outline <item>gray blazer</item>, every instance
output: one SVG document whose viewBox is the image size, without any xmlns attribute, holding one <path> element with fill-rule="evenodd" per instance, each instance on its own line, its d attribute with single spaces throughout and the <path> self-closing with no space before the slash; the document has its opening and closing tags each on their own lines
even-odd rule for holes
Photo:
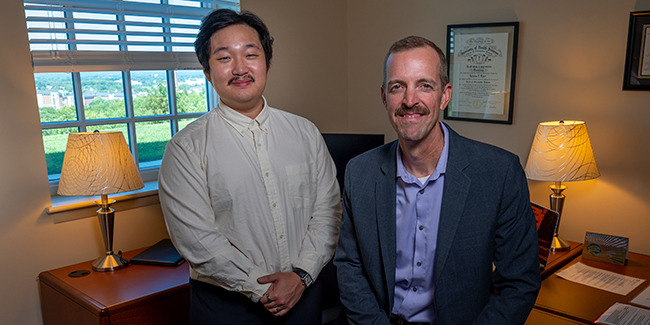
<svg viewBox="0 0 650 325">
<path fill-rule="evenodd" d="M 435 261 L 435 312 L 438 324 L 523 324 L 535 301 L 540 285 L 540 273 L 535 219 L 531 209 L 526 179 L 518 157 L 507 151 L 462 137 L 449 128 L 449 151 Z M 395 280 L 396 206 L 396 151 L 399 144 L 395 141 L 369 151 L 351 160 L 346 169 L 343 203 L 343 217 L 341 222 L 339 244 L 334 258 L 341 298 L 351 324 L 388 324 L 393 304 Z"/>
</svg>

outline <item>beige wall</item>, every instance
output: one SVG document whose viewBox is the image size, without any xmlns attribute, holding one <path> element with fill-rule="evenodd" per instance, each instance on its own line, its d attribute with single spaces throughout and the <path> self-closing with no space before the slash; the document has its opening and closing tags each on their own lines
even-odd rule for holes
<svg viewBox="0 0 650 325">
<path fill-rule="evenodd" d="M 345 10 L 346 0 L 313 1 L 293 0 L 270 1 L 258 0 L 241 0 L 241 10 L 248 10 L 259 15 L 265 22 L 275 40 L 273 58 L 265 95 L 270 105 L 301 115 L 315 122 L 322 132 L 343 132 L 348 130 L 347 113 L 347 98 L 348 84 L 346 76 L 346 67 L 347 51 Z"/>
<path fill-rule="evenodd" d="M 446 24 L 506 21 L 520 21 L 519 55 L 513 126 L 453 121 L 448 123 L 462 134 L 503 147 L 516 153 L 525 162 L 536 124 L 541 121 L 560 119 L 582 119 L 587 123 L 602 177 L 596 180 L 569 185 L 561 234 L 569 240 L 582 241 L 586 230 L 630 236 L 632 250 L 650 254 L 650 214 L 649 165 L 650 92 L 621 91 L 629 11 L 650 10 L 650 1 L 617 0 L 529 1 L 505 0 L 471 0 L 459 2 L 428 0 L 394 1 L 383 0 L 317 1 L 285 0 L 242 0 L 242 8 L 258 13 L 267 23 L 276 39 L 274 60 L 266 95 L 272 105 L 311 118 L 323 132 L 385 133 L 390 141 L 395 135 L 387 122 L 379 96 L 382 60 L 386 50 L 393 41 L 409 34 L 421 34 L 444 46 Z M 21 0 L 4 0 L 0 5 L 0 44 L 12 44 L 0 47 L 0 153 L 0 256 L 5 264 L 0 269 L 0 324 L 41 324 L 36 276 L 42 271 L 97 257 L 103 250 L 96 219 L 90 218 L 54 224 L 52 216 L 42 213 L 49 203 L 45 165 Z M 167 234 L 157 205 L 117 212 L 115 249 L 129 250 L 153 243 Z M 532 201 L 547 203 L 548 183 L 530 182 Z"/>
</svg>

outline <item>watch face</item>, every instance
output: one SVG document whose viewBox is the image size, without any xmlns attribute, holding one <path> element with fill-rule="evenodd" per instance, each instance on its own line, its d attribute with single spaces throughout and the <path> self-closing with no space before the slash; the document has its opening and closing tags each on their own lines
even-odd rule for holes
<svg viewBox="0 0 650 325">
<path fill-rule="evenodd" d="M 306 287 L 309 287 L 313 282 L 313 280 L 310 275 L 306 272 L 300 269 L 297 269 L 297 268 L 292 271 L 295 273 L 300 277 L 303 283 Z"/>
<path fill-rule="evenodd" d="M 308 287 L 312 284 L 312 280 L 310 276 L 308 274 L 304 274 L 304 275 L 305 276 L 301 277 L 304 284 Z"/>
</svg>

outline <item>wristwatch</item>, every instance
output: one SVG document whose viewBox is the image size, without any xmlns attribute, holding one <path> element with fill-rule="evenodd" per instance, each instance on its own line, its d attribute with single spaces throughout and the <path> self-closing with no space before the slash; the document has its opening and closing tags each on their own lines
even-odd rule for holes
<svg viewBox="0 0 650 325">
<path fill-rule="evenodd" d="M 305 287 L 309 287 L 313 282 L 313 280 L 311 276 L 305 271 L 299 268 L 294 268 L 293 271 L 295 273 L 300 277 L 302 282 Z"/>
</svg>

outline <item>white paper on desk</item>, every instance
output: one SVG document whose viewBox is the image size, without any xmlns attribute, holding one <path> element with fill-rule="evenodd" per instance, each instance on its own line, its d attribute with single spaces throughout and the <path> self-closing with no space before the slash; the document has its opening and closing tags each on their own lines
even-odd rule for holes
<svg viewBox="0 0 650 325">
<path fill-rule="evenodd" d="M 632 300 L 629 302 L 636 304 L 648 307 L 650 307 L 650 286 L 644 290 Z"/>
<path fill-rule="evenodd" d="M 622 295 L 626 295 L 645 281 L 645 280 L 624 275 L 588 266 L 582 263 L 578 262 L 565 269 L 558 272 L 557 275 L 565 279 L 578 283 Z"/>
<path fill-rule="evenodd" d="M 621 303 L 615 303 L 602 315 L 596 320 L 596 324 L 619 325 L 646 325 L 650 324 L 650 310 L 645 309 Z"/>
</svg>

